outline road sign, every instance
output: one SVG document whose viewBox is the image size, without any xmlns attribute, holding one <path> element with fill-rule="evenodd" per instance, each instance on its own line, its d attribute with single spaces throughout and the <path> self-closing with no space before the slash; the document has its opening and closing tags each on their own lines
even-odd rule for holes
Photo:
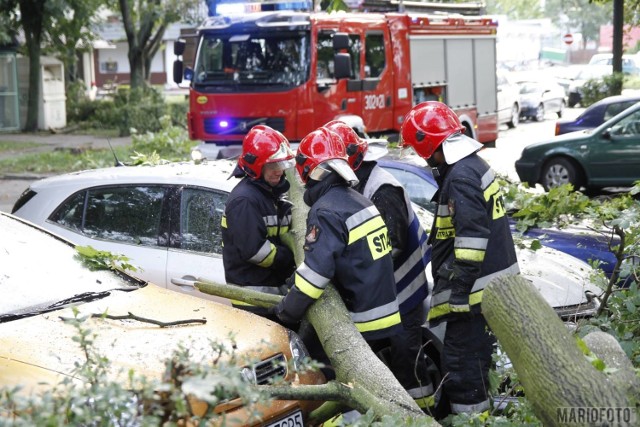
<svg viewBox="0 0 640 427">
<path fill-rule="evenodd" d="M 570 45 L 573 43 L 573 35 L 569 33 L 563 35 L 563 40 L 565 44 Z"/>
</svg>

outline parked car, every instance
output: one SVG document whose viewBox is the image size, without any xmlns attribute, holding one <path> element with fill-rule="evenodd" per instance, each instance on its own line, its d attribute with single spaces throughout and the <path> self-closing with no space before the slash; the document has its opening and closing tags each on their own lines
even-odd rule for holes
<svg viewBox="0 0 640 427">
<path fill-rule="evenodd" d="M 227 194 L 239 180 L 226 180 L 235 163 L 225 160 L 216 160 L 201 164 L 183 163 L 145 167 L 118 167 L 74 173 L 50 178 L 34 183 L 16 203 L 14 210 L 15 214 L 43 226 L 81 245 L 91 245 L 98 249 L 129 256 L 131 264 L 141 266 L 143 270 L 134 274 L 165 287 L 201 296 L 206 296 L 193 288 L 194 278 L 201 277 L 225 283 L 221 254 L 220 220 Z M 580 312 L 594 308 L 585 296 L 585 288 L 596 294 L 597 290 L 589 281 L 590 267 L 580 260 L 560 252 L 530 254 L 520 248 L 519 259 L 523 260 L 522 269 L 555 307 L 580 307 Z M 418 214 L 427 230 L 431 223 L 434 214 L 422 208 Z"/>
<path fill-rule="evenodd" d="M 296 364 L 308 354 L 297 335 L 281 326 L 258 316 L 226 305 L 177 293 L 137 279 L 123 273 L 90 270 L 77 258 L 77 252 L 71 243 L 22 219 L 0 212 L 0 290 L 3 296 L 0 300 L 0 387 L 20 387 L 19 392 L 25 396 L 51 390 L 64 379 L 83 383 L 82 372 L 77 369 L 87 361 L 82 349 L 73 339 L 77 333 L 75 327 L 63 320 L 73 318 L 75 309 L 91 331 L 92 350 L 109 360 L 109 379 L 130 385 L 129 370 L 152 381 L 161 381 L 166 369 L 163 359 L 169 357 L 182 344 L 188 348 L 193 360 L 212 361 L 220 356 L 211 341 L 228 345 L 231 334 L 235 341 L 233 359 L 246 368 L 246 379 L 258 384 L 267 384 L 273 379 L 282 379 L 293 386 L 307 384 L 321 384 L 326 381 L 320 372 L 295 371 Z M 301 425 L 307 414 L 318 406 L 319 402 L 275 401 L 258 405 L 262 419 L 257 419 L 239 399 L 231 399 L 218 408 L 227 414 L 225 425 Z M 207 322 L 187 322 L 181 327 L 157 327 L 140 319 L 148 319 L 167 323 L 195 319 Z M 200 417 L 208 405 L 194 396 L 192 407 Z M 137 316 L 136 320 L 125 318 L 130 313 Z"/>
<path fill-rule="evenodd" d="M 600 266 L 609 277 L 612 273 L 616 260 L 609 248 L 607 240 L 603 237 L 594 235 L 578 228 L 566 231 L 550 228 L 531 228 L 523 235 L 527 238 L 538 239 L 543 246 L 571 255 L 587 263 L 597 260 L 601 262 Z M 430 168 L 423 166 L 417 159 L 407 158 L 401 160 L 390 158 L 378 159 L 379 164 L 394 175 L 403 185 L 413 202 L 433 212 L 435 205 L 430 201 L 438 188 L 437 183 L 433 177 Z M 510 218 L 510 225 L 513 233 L 518 235 L 515 225 L 516 221 Z"/>
<path fill-rule="evenodd" d="M 560 118 L 562 116 L 565 105 L 565 93 L 563 88 L 553 81 L 527 81 L 519 82 L 520 106 L 521 104 L 520 117 L 524 119 L 531 119 L 538 122 L 544 120 L 546 113 L 551 112 L 556 114 Z"/>
<path fill-rule="evenodd" d="M 632 55 L 624 54 L 622 56 L 622 72 L 626 74 L 636 75 L 640 73 L 640 57 L 636 54 Z M 594 54 L 589 61 L 589 65 L 612 65 L 613 61 L 613 53 L 601 53 L 599 54 Z"/>
<path fill-rule="evenodd" d="M 605 98 L 587 107 L 578 117 L 573 120 L 565 119 L 557 121 L 555 128 L 555 135 L 559 135 L 563 134 L 587 129 L 591 129 L 599 126 L 606 121 L 638 102 L 640 102 L 640 95 L 619 95 Z"/>
<path fill-rule="evenodd" d="M 520 180 L 532 186 L 539 183 L 547 190 L 552 187 L 564 184 L 571 184 L 577 189 L 584 187 L 589 191 L 606 187 L 629 187 L 640 179 L 640 104 L 635 104 L 596 128 L 557 136 L 549 140 L 529 145 L 522 152 L 520 159 L 516 161 L 515 166 Z"/>
<path fill-rule="evenodd" d="M 506 124 L 510 128 L 518 127 L 520 114 L 520 102 L 519 87 L 505 71 L 499 71 L 497 74 L 497 94 L 498 116 L 499 124 Z"/>
<path fill-rule="evenodd" d="M 567 105 L 570 107 L 574 107 L 582 101 L 582 91 L 585 84 L 591 80 L 599 80 L 604 77 L 612 74 L 612 67 L 609 65 L 587 65 L 583 67 L 571 81 L 568 87 L 567 97 Z"/>
</svg>

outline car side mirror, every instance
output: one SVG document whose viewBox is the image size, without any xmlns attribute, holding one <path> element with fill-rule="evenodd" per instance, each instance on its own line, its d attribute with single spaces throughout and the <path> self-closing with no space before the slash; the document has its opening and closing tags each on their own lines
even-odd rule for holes
<svg viewBox="0 0 640 427">
<path fill-rule="evenodd" d="M 186 42 L 183 40 L 176 40 L 173 45 L 174 55 L 179 56 L 180 56 L 184 53 L 186 45 Z"/>
<path fill-rule="evenodd" d="M 611 140 L 611 128 L 607 128 L 602 134 L 602 138 L 607 140 Z"/>
<path fill-rule="evenodd" d="M 348 49 L 349 47 L 349 38 L 348 34 L 344 33 L 335 33 L 332 38 L 333 49 L 336 51 L 339 51 L 343 49 Z"/>
<path fill-rule="evenodd" d="M 349 78 L 351 75 L 351 56 L 347 53 L 336 53 L 334 57 L 334 76 L 337 80 L 345 78 Z"/>
<path fill-rule="evenodd" d="M 183 61 L 178 59 L 176 59 L 173 63 L 173 80 L 176 84 L 180 84 L 182 82 L 183 78 Z"/>
</svg>

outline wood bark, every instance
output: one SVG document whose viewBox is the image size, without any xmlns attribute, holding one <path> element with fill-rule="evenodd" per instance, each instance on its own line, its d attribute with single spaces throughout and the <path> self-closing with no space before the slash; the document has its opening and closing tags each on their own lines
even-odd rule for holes
<svg viewBox="0 0 640 427">
<path fill-rule="evenodd" d="M 340 296 L 333 286 L 329 285 L 321 297 L 308 309 L 305 317 L 315 329 L 323 347 L 335 371 L 337 384 L 330 383 L 325 387 L 316 387 L 314 393 L 305 386 L 287 390 L 281 389 L 275 394 L 282 397 L 308 399 L 310 395 L 305 393 L 305 389 L 319 400 L 337 400 L 363 413 L 372 410 L 377 417 L 398 414 L 405 418 L 427 418 L 437 425 L 436 421 L 427 417 L 403 388 L 389 370 L 373 352 L 354 325 Z M 247 302 L 265 307 L 277 304 L 281 297 L 243 289 L 237 286 L 217 284 L 198 279 L 196 287 L 206 293 Z M 288 174 L 291 187 L 289 195 L 294 204 L 292 225 L 292 232 L 297 240 L 294 254 L 298 265 L 302 262 L 307 213 L 308 209 L 303 200 L 303 189 L 298 180 L 293 174 Z"/>
<path fill-rule="evenodd" d="M 571 408 L 624 408 L 635 407 L 638 390 L 621 386 L 619 376 L 611 376 L 594 368 L 577 345 L 576 337 L 572 335 L 554 311 L 530 282 L 520 276 L 508 276 L 494 279 L 484 291 L 482 309 L 487 321 L 510 359 L 522 383 L 527 398 L 532 404 L 535 413 L 545 426 L 562 425 L 561 411 Z M 632 371 L 622 375 L 635 376 Z M 627 376 L 626 385 L 632 380 Z M 621 352 L 614 351 L 618 358 Z M 616 367 L 625 365 L 621 361 Z"/>
</svg>

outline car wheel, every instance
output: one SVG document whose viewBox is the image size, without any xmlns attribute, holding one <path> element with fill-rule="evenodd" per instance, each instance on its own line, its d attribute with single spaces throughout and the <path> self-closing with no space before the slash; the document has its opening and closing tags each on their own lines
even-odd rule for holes
<svg viewBox="0 0 640 427">
<path fill-rule="evenodd" d="M 565 109 L 565 104 L 564 100 L 562 101 L 561 101 L 559 109 L 556 114 L 557 114 L 558 118 L 562 118 L 564 107 Z"/>
<path fill-rule="evenodd" d="M 580 188 L 577 168 L 570 160 L 559 157 L 551 159 L 544 165 L 541 177 L 541 184 L 547 192 L 551 188 L 571 183 L 576 190 Z"/>
<path fill-rule="evenodd" d="M 536 113 L 534 117 L 533 118 L 534 121 L 539 122 L 544 121 L 545 115 L 545 111 L 544 106 L 543 104 L 539 104 L 536 110 Z"/>
<path fill-rule="evenodd" d="M 511 112 L 511 119 L 507 124 L 509 128 L 514 128 L 518 126 L 519 122 L 519 108 L 517 104 L 513 104 Z"/>
</svg>

